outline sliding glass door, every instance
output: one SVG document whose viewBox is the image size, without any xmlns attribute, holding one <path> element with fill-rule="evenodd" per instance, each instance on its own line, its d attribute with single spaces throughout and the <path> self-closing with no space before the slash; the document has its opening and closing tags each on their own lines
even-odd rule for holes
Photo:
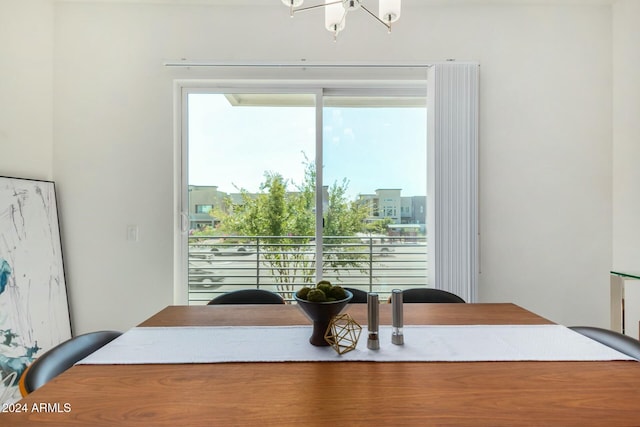
<svg viewBox="0 0 640 427">
<path fill-rule="evenodd" d="M 427 282 L 426 249 L 426 116 L 425 97 L 407 94 L 382 96 L 375 92 L 366 95 L 335 91 L 324 97 L 323 178 L 329 196 L 324 216 L 325 220 L 323 248 L 323 277 L 356 288 L 386 294 L 395 288 L 425 286 Z"/>
<path fill-rule="evenodd" d="M 220 293 L 242 288 L 263 288 L 279 292 L 289 301 L 297 288 L 324 278 L 341 285 L 386 293 L 395 288 L 424 286 L 427 280 L 426 251 L 426 112 L 424 90 L 360 89 L 352 90 L 315 87 L 302 90 L 235 89 L 210 91 L 190 90 L 185 95 L 185 185 L 188 220 L 187 256 L 185 273 L 190 304 L 204 304 Z"/>
</svg>

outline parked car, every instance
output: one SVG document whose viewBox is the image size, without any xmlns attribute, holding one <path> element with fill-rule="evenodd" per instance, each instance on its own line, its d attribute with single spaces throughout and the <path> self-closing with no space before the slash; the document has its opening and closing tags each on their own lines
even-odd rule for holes
<svg viewBox="0 0 640 427">
<path fill-rule="evenodd" d="M 188 278 L 190 287 L 193 286 L 208 288 L 214 289 L 220 287 L 224 278 L 216 274 L 211 267 L 210 262 L 204 261 L 190 260 L 188 266 Z"/>
</svg>

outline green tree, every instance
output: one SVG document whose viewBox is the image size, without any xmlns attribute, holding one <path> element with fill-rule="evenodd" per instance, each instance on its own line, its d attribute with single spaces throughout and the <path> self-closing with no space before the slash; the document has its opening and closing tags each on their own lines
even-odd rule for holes
<svg viewBox="0 0 640 427">
<path fill-rule="evenodd" d="M 281 293 L 290 295 L 297 281 L 308 283 L 314 280 L 314 259 L 315 249 L 311 243 L 315 230 L 315 215 L 314 210 L 316 174 L 314 164 L 305 158 L 305 172 L 304 181 L 293 187 L 298 191 L 286 192 L 289 182 L 278 173 L 266 172 L 258 194 L 252 194 L 241 188 L 241 203 L 233 204 L 230 199 L 226 200 L 226 209 L 212 212 L 220 220 L 220 230 L 229 234 L 253 236 L 260 248 L 263 264 L 273 275 Z M 363 229 L 363 221 L 366 216 L 366 208 L 346 198 L 348 182 L 345 178 L 340 184 L 336 183 L 330 186 L 325 220 L 324 236 L 351 236 Z M 358 258 L 339 253 L 334 253 L 325 260 L 325 265 L 336 267 L 339 260 L 343 264 L 358 265 Z"/>
<path fill-rule="evenodd" d="M 348 182 L 346 178 L 340 184 L 334 183 L 329 189 L 328 203 L 327 210 L 324 215 L 325 221 L 324 236 L 350 236 L 364 229 L 363 222 L 367 215 L 366 207 L 353 201 L 346 200 L 346 191 L 348 187 Z"/>
<path fill-rule="evenodd" d="M 386 233 L 388 229 L 388 225 L 394 221 L 389 217 L 378 220 L 366 225 L 366 232 L 373 233 L 382 234 Z"/>
<path fill-rule="evenodd" d="M 252 194 L 241 188 L 241 202 L 234 205 L 229 197 L 225 201 L 225 210 L 214 210 L 213 215 L 220 220 L 220 230 L 229 234 L 234 234 L 250 236 L 275 236 L 280 241 L 287 240 L 286 236 L 311 236 L 314 231 L 314 220 L 312 208 L 312 199 L 304 192 L 287 193 L 286 189 L 288 182 L 279 174 L 271 172 L 266 172 L 258 194 Z"/>
</svg>

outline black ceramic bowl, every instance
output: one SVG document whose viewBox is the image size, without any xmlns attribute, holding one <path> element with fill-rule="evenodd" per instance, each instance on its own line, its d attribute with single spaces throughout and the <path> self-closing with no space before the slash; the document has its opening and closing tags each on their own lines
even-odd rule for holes
<svg viewBox="0 0 640 427">
<path fill-rule="evenodd" d="M 299 298 L 294 294 L 298 306 L 313 323 L 313 332 L 309 340 L 312 345 L 321 346 L 329 346 L 324 337 L 326 331 L 332 318 L 341 313 L 354 295 L 349 291 L 345 290 L 347 297 L 341 300 L 326 302 L 312 302 Z"/>
</svg>

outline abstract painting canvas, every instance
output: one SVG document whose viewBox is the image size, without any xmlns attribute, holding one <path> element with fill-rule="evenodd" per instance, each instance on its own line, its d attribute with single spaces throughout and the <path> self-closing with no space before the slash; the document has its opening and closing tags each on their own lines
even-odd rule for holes
<svg viewBox="0 0 640 427">
<path fill-rule="evenodd" d="M 70 319 L 62 256 L 55 187 L 54 182 L 5 177 L 0 177 L 0 403 L 15 401 L 21 397 L 17 385 L 21 374 L 32 361 L 45 351 L 71 337 Z"/>
</svg>

